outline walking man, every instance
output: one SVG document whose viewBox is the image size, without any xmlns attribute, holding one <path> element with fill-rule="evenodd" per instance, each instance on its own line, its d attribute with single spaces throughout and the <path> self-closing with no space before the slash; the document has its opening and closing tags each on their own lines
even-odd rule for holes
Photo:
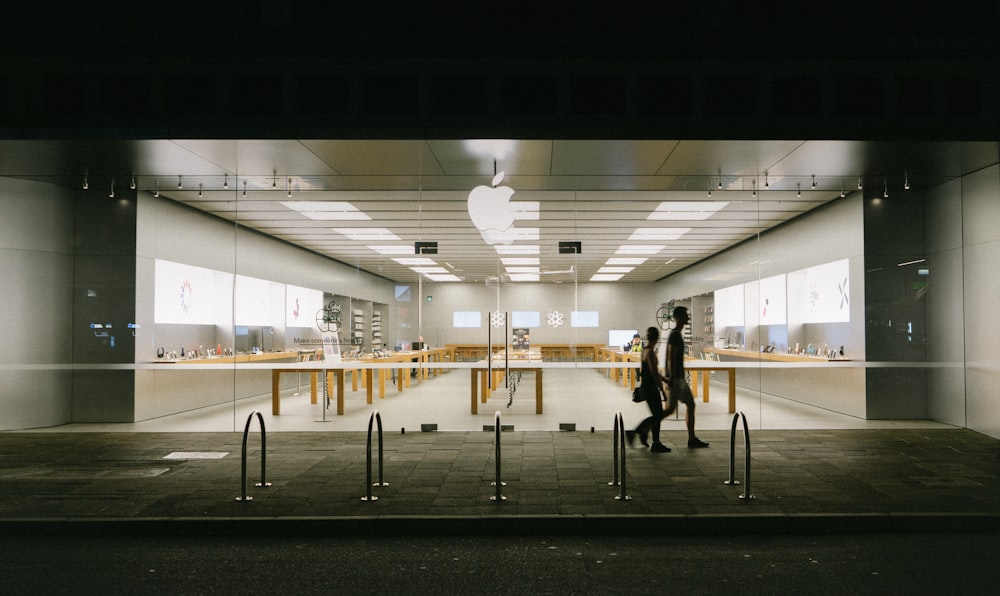
<svg viewBox="0 0 1000 596">
<path fill-rule="evenodd" d="M 701 441 L 695 434 L 695 405 L 691 389 L 688 384 L 684 366 L 685 347 L 681 332 L 690 319 L 687 308 L 683 306 L 676 306 L 673 311 L 673 318 L 676 324 L 668 337 L 667 343 L 666 368 L 666 381 L 669 388 L 669 402 L 667 410 L 663 413 L 663 417 L 667 417 L 676 410 L 679 401 L 684 403 L 686 407 L 686 422 L 689 448 L 701 448 L 708 447 L 708 443 Z"/>
</svg>

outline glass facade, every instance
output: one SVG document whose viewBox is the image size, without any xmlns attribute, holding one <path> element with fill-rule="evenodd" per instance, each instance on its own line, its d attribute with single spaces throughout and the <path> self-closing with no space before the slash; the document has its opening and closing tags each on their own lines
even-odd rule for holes
<svg viewBox="0 0 1000 596">
<path fill-rule="evenodd" d="M 659 151 L 639 143 L 577 142 L 568 154 L 580 163 L 560 164 L 558 141 L 513 143 L 503 158 L 486 157 L 469 141 L 314 143 L 285 171 L 261 165 L 292 142 L 188 142 L 202 160 L 173 164 L 170 143 L 151 142 L 144 166 L 125 179 L 63 171 L 0 178 L 0 266 L 11 286 L 1 299 L 9 333 L 2 364 L 4 429 L 238 431 L 254 409 L 265 415 L 269 430 L 363 430 L 374 408 L 391 429 L 478 430 L 500 417 L 518 430 L 610 429 L 619 410 L 630 428 L 648 413 L 629 399 L 639 360 L 625 346 L 655 325 L 667 339 L 673 307 L 685 305 L 693 316 L 684 332 L 699 429 L 727 429 L 735 412 L 744 412 L 753 428 L 859 428 L 900 425 L 955 425 L 1000 437 L 995 338 L 1000 322 L 991 306 L 993 265 L 1000 248 L 1000 188 L 995 144 L 976 145 L 982 167 L 952 171 L 931 168 L 890 185 L 885 176 L 858 178 L 845 167 L 817 178 L 807 163 L 781 177 L 757 169 L 691 174 L 654 163 Z M 208 171 L 213 156 L 226 164 Z"/>
</svg>

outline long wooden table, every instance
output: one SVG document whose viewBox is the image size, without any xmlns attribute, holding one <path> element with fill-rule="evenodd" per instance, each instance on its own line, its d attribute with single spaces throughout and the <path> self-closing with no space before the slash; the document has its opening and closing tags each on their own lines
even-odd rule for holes
<svg viewBox="0 0 1000 596">
<path fill-rule="evenodd" d="M 478 405 L 481 401 L 485 405 L 491 393 L 489 368 L 484 364 L 470 369 L 471 373 L 471 414 L 478 414 Z M 533 371 L 535 375 L 535 390 L 536 414 L 543 414 L 543 368 L 538 365 L 532 365 L 522 366 L 523 362 L 519 362 L 517 366 L 510 366 L 511 371 Z M 503 379 L 504 367 L 500 366 L 493 366 L 492 371 L 494 375 L 494 385 Z"/>
<path fill-rule="evenodd" d="M 540 350 L 543 360 L 547 361 L 560 360 L 566 358 L 574 360 L 581 359 L 587 361 L 594 361 L 595 351 L 602 346 L 598 344 L 538 344 L 532 343 L 530 348 Z M 478 361 L 487 357 L 487 352 L 491 353 L 504 349 L 505 345 L 501 343 L 494 343 L 491 350 L 487 350 L 487 344 L 446 344 L 446 348 L 454 350 L 455 356 L 465 361 L 471 360 Z"/>
</svg>

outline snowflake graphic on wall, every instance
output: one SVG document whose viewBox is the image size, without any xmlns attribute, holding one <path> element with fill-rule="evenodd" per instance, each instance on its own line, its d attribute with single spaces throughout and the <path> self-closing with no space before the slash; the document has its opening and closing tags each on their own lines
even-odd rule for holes
<svg viewBox="0 0 1000 596">
<path fill-rule="evenodd" d="M 558 311 L 554 311 L 547 314 L 547 321 L 550 326 L 557 328 L 564 323 L 564 315 Z"/>
<path fill-rule="evenodd" d="M 491 325 L 495 328 L 501 327 L 505 325 L 505 313 L 501 312 L 490 312 L 490 319 Z"/>
</svg>

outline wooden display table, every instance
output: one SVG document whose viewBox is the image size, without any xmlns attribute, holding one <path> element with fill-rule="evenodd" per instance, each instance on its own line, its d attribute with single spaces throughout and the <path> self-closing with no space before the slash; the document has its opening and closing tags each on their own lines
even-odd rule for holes
<svg viewBox="0 0 1000 596">
<path fill-rule="evenodd" d="M 478 414 L 478 403 L 486 403 L 491 394 L 489 374 L 490 369 L 484 364 L 471 368 L 471 414 Z M 535 390 L 536 414 L 543 414 L 543 368 L 539 366 L 524 365 L 520 362 L 514 366 L 510 366 L 508 370 L 525 371 L 533 371 L 535 375 Z M 497 376 L 498 371 L 500 381 L 503 377 L 504 368 L 502 364 L 498 367 L 494 365 L 492 369 L 494 376 L 494 385 L 498 383 Z"/>
</svg>

